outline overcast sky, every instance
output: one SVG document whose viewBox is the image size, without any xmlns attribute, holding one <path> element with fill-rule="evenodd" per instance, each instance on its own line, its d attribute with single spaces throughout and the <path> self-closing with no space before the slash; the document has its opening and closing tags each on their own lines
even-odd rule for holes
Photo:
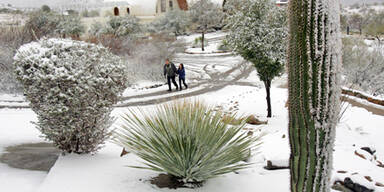
<svg viewBox="0 0 384 192">
<path fill-rule="evenodd" d="M 49 5 L 54 5 L 58 3 L 66 2 L 69 0 L 0 0 L 0 4 L 4 3 L 8 3 L 18 7 L 42 7 L 40 6 L 46 4 Z M 342 4 L 347 5 L 348 5 L 356 3 L 360 3 L 367 2 L 365 3 L 380 2 L 384 2 L 384 0 L 341 0 Z"/>
</svg>

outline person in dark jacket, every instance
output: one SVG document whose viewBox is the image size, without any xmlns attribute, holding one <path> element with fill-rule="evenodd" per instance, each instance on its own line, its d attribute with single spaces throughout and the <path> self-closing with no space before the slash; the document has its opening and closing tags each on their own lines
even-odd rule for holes
<svg viewBox="0 0 384 192">
<path fill-rule="evenodd" d="M 176 88 L 176 90 L 178 90 L 178 86 L 175 80 L 175 75 L 176 77 L 177 70 L 174 64 L 167 59 L 166 59 L 164 67 L 164 75 L 167 79 L 168 87 L 169 87 L 168 91 L 172 91 L 171 86 L 171 79 L 172 81 L 172 82 Z"/>
<path fill-rule="evenodd" d="M 179 82 L 180 90 L 182 90 L 182 83 L 181 85 L 182 81 L 184 85 L 187 90 L 188 86 L 185 82 L 185 72 L 184 65 L 181 63 L 178 68 L 177 71 L 178 76 L 179 74 Z"/>
</svg>

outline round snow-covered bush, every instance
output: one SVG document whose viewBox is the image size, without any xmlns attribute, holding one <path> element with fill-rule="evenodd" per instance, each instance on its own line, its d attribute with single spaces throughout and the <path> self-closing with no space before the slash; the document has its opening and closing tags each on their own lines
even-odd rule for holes
<svg viewBox="0 0 384 192">
<path fill-rule="evenodd" d="M 36 125 L 46 139 L 53 141 L 56 146 L 65 152 L 72 153 L 90 153 L 98 150 L 110 134 L 109 128 L 113 120 L 110 116 L 112 105 L 116 103 L 120 94 L 126 89 L 126 69 L 120 58 L 114 55 L 107 49 L 101 46 L 82 42 L 64 39 L 43 39 L 38 42 L 34 42 L 21 46 L 14 58 L 15 62 L 17 78 L 23 84 L 25 94 L 38 118 Z"/>
</svg>

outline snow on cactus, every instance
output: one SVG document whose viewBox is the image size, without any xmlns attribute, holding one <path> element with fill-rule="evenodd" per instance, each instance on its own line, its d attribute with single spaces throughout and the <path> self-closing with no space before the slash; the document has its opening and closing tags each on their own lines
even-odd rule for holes
<svg viewBox="0 0 384 192">
<path fill-rule="evenodd" d="M 120 58 L 109 52 L 109 50 L 101 46 L 82 42 L 64 39 L 43 39 L 37 42 L 34 42 L 21 46 L 14 57 L 17 77 L 24 87 L 24 91 L 26 96 L 29 101 L 33 111 L 37 114 L 38 120 L 35 124 L 43 135 L 45 139 L 52 141 L 57 147 L 65 152 L 82 154 L 96 152 L 110 135 L 109 127 L 113 120 L 110 116 L 112 105 L 116 103 L 120 94 L 126 89 L 126 69 Z"/>
<path fill-rule="evenodd" d="M 338 0 L 317 0 L 313 1 L 291 0 L 289 7 L 289 18 L 290 30 L 288 56 L 289 104 L 289 133 L 291 152 L 290 162 L 291 176 L 291 192 L 330 192 L 330 182 L 332 166 L 332 156 L 336 130 L 340 109 L 340 83 L 341 59 L 340 9 Z"/>
</svg>

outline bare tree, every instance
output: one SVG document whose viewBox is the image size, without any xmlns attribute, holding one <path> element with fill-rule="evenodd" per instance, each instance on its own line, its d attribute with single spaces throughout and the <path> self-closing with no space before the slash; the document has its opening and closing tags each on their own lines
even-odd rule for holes
<svg viewBox="0 0 384 192">
<path fill-rule="evenodd" d="M 193 4 L 190 10 L 192 21 L 192 22 L 196 23 L 202 34 L 202 51 L 204 51 L 204 36 L 208 29 L 220 26 L 224 15 L 219 5 L 213 3 L 209 0 L 199 0 Z"/>
</svg>

